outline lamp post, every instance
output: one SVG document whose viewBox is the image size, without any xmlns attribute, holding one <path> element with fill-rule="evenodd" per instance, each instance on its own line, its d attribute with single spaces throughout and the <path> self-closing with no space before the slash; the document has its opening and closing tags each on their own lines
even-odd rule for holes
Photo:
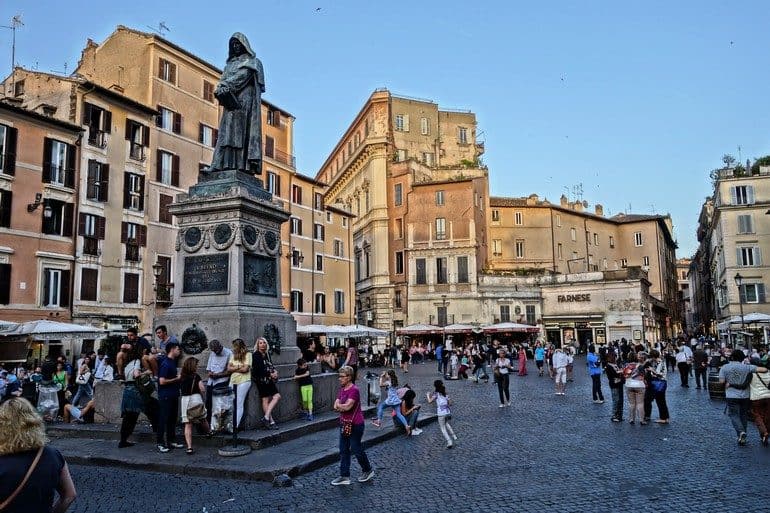
<svg viewBox="0 0 770 513">
<path fill-rule="evenodd" d="M 742 282 L 743 278 L 740 273 L 735 273 L 734 280 L 736 284 L 738 290 L 739 300 L 739 308 L 741 319 L 741 338 L 745 337 L 745 327 L 743 305 L 743 295 L 741 291 Z"/>
</svg>

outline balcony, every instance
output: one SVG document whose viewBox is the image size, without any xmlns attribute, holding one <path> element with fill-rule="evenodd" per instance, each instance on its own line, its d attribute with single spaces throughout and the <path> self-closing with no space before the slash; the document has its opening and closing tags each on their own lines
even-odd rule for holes
<svg viewBox="0 0 770 513">
<path fill-rule="evenodd" d="M 173 290 L 174 284 L 172 283 L 164 284 L 158 283 L 155 290 L 156 292 L 156 304 L 161 305 L 168 305 L 172 304 L 173 300 Z"/>
<path fill-rule="evenodd" d="M 99 242 L 97 238 L 92 236 L 83 236 L 83 254 L 93 256 L 99 256 Z"/>
<path fill-rule="evenodd" d="M 104 149 L 107 145 L 107 137 L 105 132 L 97 129 L 89 128 L 88 139 L 88 145 Z"/>
<path fill-rule="evenodd" d="M 265 152 L 265 156 L 272 159 L 287 165 L 292 168 L 296 168 L 296 157 L 290 154 L 284 152 L 280 150 L 273 148 L 266 148 Z"/>
<path fill-rule="evenodd" d="M 140 161 L 144 161 L 146 158 L 145 152 L 145 148 L 143 145 L 131 142 L 129 152 L 129 157 L 133 160 Z"/>
<path fill-rule="evenodd" d="M 125 259 L 128 262 L 140 262 L 140 252 L 138 244 L 134 242 L 127 242 L 125 246 L 126 246 Z"/>
</svg>

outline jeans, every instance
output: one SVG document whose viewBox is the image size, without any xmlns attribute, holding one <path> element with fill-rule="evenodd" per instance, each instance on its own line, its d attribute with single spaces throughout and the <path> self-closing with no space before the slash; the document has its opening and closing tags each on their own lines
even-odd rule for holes
<svg viewBox="0 0 770 513">
<path fill-rule="evenodd" d="M 350 470 L 351 454 L 355 456 L 363 472 L 368 472 L 372 470 L 371 465 L 361 443 L 361 441 L 365 428 L 365 424 L 353 424 L 351 435 L 347 437 L 342 435 L 341 430 L 339 439 L 340 461 L 340 477 L 350 477 Z"/>
<path fill-rule="evenodd" d="M 85 398 L 90 401 L 93 397 L 93 388 L 90 383 L 83 385 L 78 385 L 78 389 L 77 392 L 73 398 L 71 404 L 79 408 L 79 402 L 81 398 Z"/>
<path fill-rule="evenodd" d="M 167 398 L 159 399 L 160 407 L 159 416 L 159 420 L 156 426 L 157 444 L 167 446 L 175 442 L 177 418 L 178 418 L 178 407 L 179 397 Z"/>
<path fill-rule="evenodd" d="M 448 445 L 452 445 L 455 434 L 450 424 L 447 416 L 438 416 L 438 422 L 441 432 L 445 439 Z"/>
<path fill-rule="evenodd" d="M 741 399 L 727 398 L 726 400 L 728 411 L 728 415 L 737 434 L 744 433 L 747 431 L 748 414 L 750 406 L 750 399 Z"/>
<path fill-rule="evenodd" d="M 696 384 L 698 388 L 707 388 L 707 367 L 703 366 L 699 366 L 695 368 L 695 378 Z"/>
<path fill-rule="evenodd" d="M 478 375 L 483 373 L 483 379 L 487 380 L 490 378 L 489 377 L 486 371 L 485 364 L 482 362 L 481 364 L 477 365 L 473 372 L 474 376 L 478 379 L 481 377 Z"/>
<path fill-rule="evenodd" d="M 390 408 L 394 411 L 397 418 L 404 426 L 408 426 L 408 423 L 406 419 L 401 413 L 400 408 L 400 404 L 392 405 L 388 405 L 383 401 L 378 404 L 377 413 L 377 420 L 382 421 L 384 411 L 385 407 Z"/>
<path fill-rule="evenodd" d="M 640 422 L 644 420 L 644 405 L 645 389 L 639 388 L 627 388 L 627 395 L 629 402 L 629 413 L 630 421 L 638 420 Z"/>
<path fill-rule="evenodd" d="M 591 374 L 592 384 L 592 390 L 593 400 L 599 400 L 603 401 L 604 399 L 603 394 L 601 388 L 601 374 Z"/>
<path fill-rule="evenodd" d="M 443 373 L 444 371 L 444 363 L 443 356 L 441 357 L 437 357 L 438 371 L 439 373 Z"/>
<path fill-rule="evenodd" d="M 618 387 L 616 388 L 610 388 L 612 398 L 613 406 L 613 418 L 621 420 L 623 419 L 623 398 L 622 387 Z"/>
<path fill-rule="evenodd" d="M 507 374 L 501 374 L 497 379 L 497 383 L 500 401 L 501 404 L 505 404 L 505 403 L 510 401 L 509 383 L 510 379 L 510 375 L 506 373 Z"/>
<path fill-rule="evenodd" d="M 411 413 L 406 417 L 405 417 L 410 428 L 410 429 L 414 430 L 416 427 L 419 415 L 419 410 L 415 410 Z"/>
<path fill-rule="evenodd" d="M 661 392 L 655 392 L 651 385 L 645 389 L 644 400 L 644 419 L 647 420 L 651 417 L 653 400 L 655 402 L 658 409 L 660 420 L 669 420 L 669 413 L 666 402 L 665 391 Z"/>
</svg>

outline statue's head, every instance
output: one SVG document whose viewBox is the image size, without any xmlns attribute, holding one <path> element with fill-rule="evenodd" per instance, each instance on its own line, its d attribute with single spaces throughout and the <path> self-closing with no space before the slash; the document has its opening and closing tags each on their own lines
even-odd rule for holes
<svg viewBox="0 0 770 513">
<path fill-rule="evenodd" d="M 243 54 L 247 54 L 254 58 L 255 55 L 250 46 L 248 40 L 245 35 L 239 32 L 234 33 L 229 40 L 229 53 L 228 60 Z"/>
</svg>

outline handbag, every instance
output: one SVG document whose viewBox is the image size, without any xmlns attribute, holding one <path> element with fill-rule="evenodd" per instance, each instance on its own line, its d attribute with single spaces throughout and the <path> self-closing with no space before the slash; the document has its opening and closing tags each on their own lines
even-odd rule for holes
<svg viewBox="0 0 770 513">
<path fill-rule="evenodd" d="M 666 380 L 658 379 L 652 379 L 651 382 L 651 386 L 654 392 L 657 393 L 662 393 L 666 391 L 667 387 L 667 382 Z"/>
<path fill-rule="evenodd" d="M 90 380 L 91 374 L 90 372 L 85 372 L 87 373 L 79 374 L 76 379 L 76 384 L 80 385 L 84 385 L 88 384 Z"/>
<path fill-rule="evenodd" d="M 0 505 L 0 511 L 5 510 L 14 500 L 23 489 L 27 483 L 31 475 L 34 471 L 38 464 L 44 450 L 44 447 L 40 447 L 37 453 L 35 458 L 27 471 L 25 475 L 20 483 L 10 496 L 3 501 Z"/>
<path fill-rule="evenodd" d="M 346 438 L 351 436 L 352 432 L 353 422 L 352 420 L 342 420 L 341 423 L 341 435 Z"/>
<path fill-rule="evenodd" d="M 196 382 L 200 382 L 199 380 L 193 379 L 191 384 L 190 393 L 190 401 L 193 401 L 193 398 L 197 398 L 193 405 L 188 405 L 186 412 L 186 416 L 189 422 L 198 422 L 206 419 L 207 413 L 202 397 L 199 393 L 194 394 L 195 386 Z"/>
<path fill-rule="evenodd" d="M 149 374 L 141 374 L 135 378 L 135 385 L 138 390 L 142 396 L 146 397 L 151 395 L 155 390 L 155 385 L 152 378 Z"/>
</svg>

